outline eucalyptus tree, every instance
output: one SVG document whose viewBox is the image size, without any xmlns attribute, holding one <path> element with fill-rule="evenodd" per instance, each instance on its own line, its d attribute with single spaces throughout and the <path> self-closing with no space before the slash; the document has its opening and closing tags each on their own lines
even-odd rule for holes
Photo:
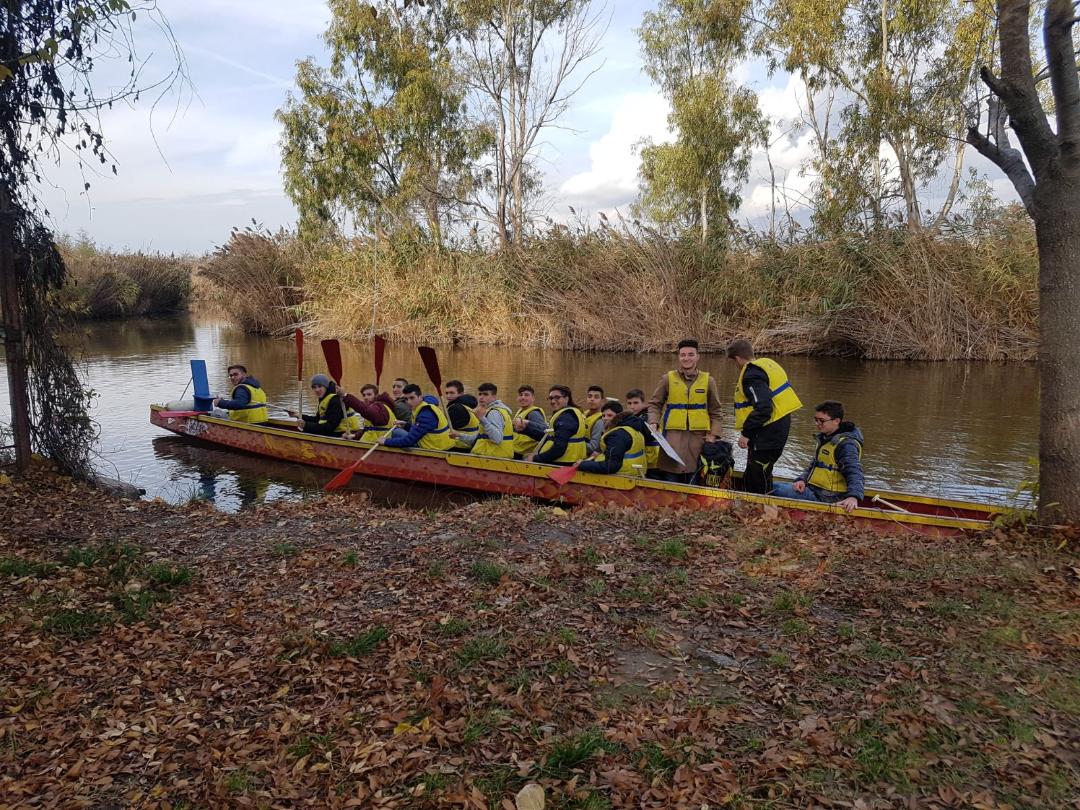
<svg viewBox="0 0 1080 810">
<path fill-rule="evenodd" d="M 95 429 L 87 413 L 91 394 L 83 386 L 59 339 L 63 326 L 51 293 L 63 284 L 66 270 L 43 218 L 45 214 L 38 191 L 47 163 L 59 163 L 63 154 L 86 174 L 102 167 L 117 172 L 100 127 L 99 111 L 122 100 L 133 100 L 152 87 L 163 91 L 184 78 L 183 59 L 155 3 L 123 0 L 5 0 L 0 5 L 0 298 L 16 463 L 21 470 L 29 464 L 32 447 L 53 459 L 61 468 L 73 473 L 87 473 Z M 144 81 L 141 71 L 145 63 L 134 51 L 134 22 L 139 14 L 163 31 L 176 59 L 175 68 L 157 82 Z M 95 88 L 91 75 L 103 62 L 124 64 L 125 75 L 111 77 L 104 94 Z"/>
<path fill-rule="evenodd" d="M 1039 511 L 1045 522 L 1069 521 L 1080 525 L 1080 278 L 1080 81 L 1077 74 L 1076 7 L 1072 0 L 1047 0 L 1035 14 L 1029 0 L 997 0 L 999 70 L 988 64 L 981 69 L 981 77 L 990 92 L 985 115 L 968 129 L 967 141 L 1002 170 L 1011 181 L 1035 224 L 1039 257 L 1040 343 L 1038 362 L 1040 374 Z M 1021 148 L 1014 148 L 1007 130 L 1013 130 Z"/>
<path fill-rule="evenodd" d="M 759 110 L 755 93 L 734 83 L 730 75 L 739 57 L 745 52 L 742 24 L 737 18 L 716 15 L 716 4 L 710 0 L 662 0 L 657 10 L 646 13 L 639 31 L 646 73 L 653 79 L 672 107 L 667 121 L 676 138 L 670 143 L 644 142 L 641 151 L 641 193 L 636 208 L 644 216 L 661 225 L 678 230 L 691 227 L 698 231 L 701 242 L 723 237 L 727 230 L 730 212 L 739 207 L 741 186 L 747 181 L 752 147 L 763 142 L 768 128 Z"/>
<path fill-rule="evenodd" d="M 534 213 L 532 205 L 540 189 L 537 161 L 542 136 L 565 115 L 574 96 L 597 68 L 592 64 L 605 28 L 604 13 L 588 0 L 444 0 L 443 7 L 454 10 L 461 37 L 457 57 L 470 95 L 472 116 L 488 135 L 490 147 L 479 167 L 480 187 L 467 199 L 495 229 L 501 248 L 521 243 Z"/>
<path fill-rule="evenodd" d="M 452 31 L 445 7 L 432 4 L 330 0 L 331 21 L 323 37 L 330 51 L 329 67 L 321 67 L 309 58 L 297 64 L 297 96 L 290 95 L 276 116 L 283 125 L 281 148 L 285 189 L 299 211 L 301 232 L 311 235 L 333 229 L 341 218 L 350 217 L 354 226 L 373 234 L 382 227 L 418 229 L 437 243 L 442 242 L 445 222 L 473 186 L 472 163 L 489 143 L 482 130 L 471 125 L 465 114 L 463 85 L 451 58 Z"/>
</svg>

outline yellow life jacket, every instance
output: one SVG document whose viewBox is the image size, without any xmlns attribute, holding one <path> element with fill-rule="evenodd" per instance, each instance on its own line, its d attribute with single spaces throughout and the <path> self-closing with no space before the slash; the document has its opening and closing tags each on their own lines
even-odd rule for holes
<svg viewBox="0 0 1080 810">
<path fill-rule="evenodd" d="M 480 421 L 471 408 L 462 404 L 468 415 L 468 421 L 465 426 L 458 428 L 454 428 L 458 433 L 464 435 L 452 440 L 456 449 L 461 449 L 470 450 L 473 444 L 463 440 L 463 436 L 478 436 L 480 432 Z"/>
<path fill-rule="evenodd" d="M 374 404 L 380 405 L 387 411 L 388 417 L 388 421 L 380 426 L 373 425 L 366 419 L 363 420 L 363 434 L 360 438 L 366 441 L 374 441 L 378 436 L 371 434 L 382 434 L 389 430 L 394 424 L 397 418 L 392 409 L 383 402 L 378 402 Z"/>
<path fill-rule="evenodd" d="M 600 453 L 595 460 L 600 461 L 605 460 L 607 440 L 608 436 L 616 431 L 621 430 L 627 431 L 631 438 L 631 448 L 624 454 L 621 467 L 617 470 L 617 474 L 638 476 L 644 476 L 646 471 L 645 444 L 644 436 L 637 430 L 626 425 L 621 425 L 606 431 L 600 438 Z"/>
<path fill-rule="evenodd" d="M 845 478 L 836 463 L 836 450 L 841 443 L 848 440 L 855 441 L 860 459 L 862 450 L 862 443 L 849 436 L 830 437 L 820 445 L 817 451 L 812 471 L 807 483 L 827 492 L 843 494 L 847 492 L 847 483 Z"/>
<path fill-rule="evenodd" d="M 765 424 L 770 424 L 801 408 L 802 404 L 791 386 L 786 373 L 780 365 L 770 358 L 757 358 L 743 366 L 735 385 L 734 393 L 735 429 L 740 431 L 755 404 L 747 398 L 742 385 L 744 375 L 747 368 L 752 364 L 765 371 L 768 377 L 768 384 L 772 394 L 772 415 Z"/>
<path fill-rule="evenodd" d="M 589 414 L 583 414 L 586 426 L 587 433 L 591 436 L 592 430 L 598 420 L 602 419 L 602 410 Z"/>
<path fill-rule="evenodd" d="M 343 434 L 347 432 L 359 433 L 362 428 L 362 421 L 357 413 L 350 408 L 345 408 L 345 418 L 340 421 L 334 431 L 336 433 Z M 332 400 L 341 396 L 336 392 L 331 393 L 327 393 L 320 401 L 317 412 L 319 424 L 327 424 L 326 412 L 329 405 Z M 343 401 L 341 406 L 345 407 Z"/>
<path fill-rule="evenodd" d="M 516 455 L 523 456 L 532 452 L 536 448 L 538 441 L 523 433 L 514 433 L 513 450 Z M 532 406 L 522 409 L 518 409 L 513 418 L 518 419 L 527 420 L 529 415 L 533 412 L 539 412 L 543 415 L 542 409 L 536 406 Z"/>
<path fill-rule="evenodd" d="M 503 415 L 503 433 L 501 443 L 496 443 L 482 434 L 472 447 L 472 453 L 480 455 L 502 458 L 514 458 L 514 440 L 515 436 L 512 423 L 512 416 L 510 410 L 504 406 L 496 406 L 495 409 Z"/>
<path fill-rule="evenodd" d="M 416 446 L 426 449 L 444 451 L 451 450 L 454 446 L 454 439 L 448 435 L 449 429 L 449 423 L 443 411 L 427 402 L 422 401 L 412 412 L 413 424 L 417 422 L 419 415 L 423 409 L 428 408 L 435 414 L 437 421 L 436 429 L 422 436 Z"/>
<path fill-rule="evenodd" d="M 249 423 L 259 423 L 267 421 L 269 417 L 268 411 L 265 405 L 267 398 L 265 392 L 260 388 L 246 383 L 242 383 L 233 389 L 232 398 L 235 398 L 236 392 L 241 387 L 246 388 L 250 394 L 250 403 L 263 406 L 229 411 L 229 418 L 235 421 Z"/>
<path fill-rule="evenodd" d="M 578 424 L 575 433 L 569 440 L 563 455 L 554 461 L 572 463 L 584 459 L 587 454 L 586 443 L 589 435 L 587 430 L 584 416 L 578 408 L 568 406 L 554 413 L 551 420 L 552 429 L 557 420 L 563 413 L 570 412 L 576 416 Z M 538 454 L 544 452 L 553 440 L 550 435 L 539 442 L 536 450 Z"/>
<path fill-rule="evenodd" d="M 708 398 L 709 376 L 707 372 L 701 371 L 693 382 L 688 384 L 679 372 L 672 370 L 668 372 L 668 390 L 662 426 L 664 432 L 670 430 L 709 431 L 711 424 L 708 409 Z"/>
</svg>

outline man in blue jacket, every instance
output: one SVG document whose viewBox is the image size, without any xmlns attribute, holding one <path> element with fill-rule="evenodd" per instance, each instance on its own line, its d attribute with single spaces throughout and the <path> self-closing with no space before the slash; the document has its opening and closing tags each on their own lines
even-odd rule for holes
<svg viewBox="0 0 1080 810">
<path fill-rule="evenodd" d="M 844 407 L 839 401 L 827 401 L 816 406 L 814 419 L 818 429 L 816 456 L 804 473 L 791 484 L 777 483 L 771 494 L 780 497 L 834 504 L 849 512 L 856 508 L 860 499 L 864 498 L 864 476 L 861 464 L 861 454 L 864 441 L 862 433 L 853 422 L 844 420 Z"/>
</svg>

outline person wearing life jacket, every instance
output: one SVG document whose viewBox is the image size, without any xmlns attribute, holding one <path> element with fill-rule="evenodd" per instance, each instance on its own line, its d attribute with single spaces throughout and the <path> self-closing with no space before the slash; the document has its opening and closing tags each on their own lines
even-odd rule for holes
<svg viewBox="0 0 1080 810">
<path fill-rule="evenodd" d="M 738 446 L 747 451 L 747 460 L 743 478 L 744 490 L 751 493 L 768 494 L 773 488 L 772 472 L 775 464 L 782 454 L 789 435 L 791 421 L 790 414 L 803 406 L 791 385 L 785 370 L 775 361 L 768 358 L 756 358 L 752 344 L 746 339 L 737 339 L 727 347 L 727 355 L 740 368 L 734 391 L 735 429 L 739 431 Z"/>
<path fill-rule="evenodd" d="M 627 392 L 625 396 L 626 410 L 633 414 L 637 419 L 637 424 L 631 424 L 642 432 L 645 442 L 646 470 L 646 477 L 655 477 L 661 451 L 659 444 L 647 426 L 648 404 L 643 390 L 636 388 Z"/>
<path fill-rule="evenodd" d="M 781 497 L 835 504 L 850 513 L 864 496 L 864 475 L 861 463 L 861 455 L 864 442 L 862 433 L 854 423 L 844 419 L 844 406 L 839 402 L 829 400 L 816 406 L 814 420 L 818 430 L 815 457 L 803 474 L 790 484 L 783 482 L 776 484 L 771 494 Z"/>
<path fill-rule="evenodd" d="M 514 439 L 514 452 L 516 458 L 521 458 L 534 451 L 538 443 L 544 436 L 548 428 L 547 420 L 543 410 L 535 405 L 535 389 L 530 385 L 523 385 L 518 388 L 517 396 L 518 408 L 513 417 Z"/>
<path fill-rule="evenodd" d="M 258 424 L 266 423 L 269 418 L 266 395 L 257 379 L 249 375 L 245 366 L 236 364 L 228 367 L 227 372 L 233 388 L 229 398 L 218 397 L 213 400 L 213 406 L 227 410 L 229 419 L 240 422 Z"/>
<path fill-rule="evenodd" d="M 411 409 L 405 399 L 403 391 L 405 387 L 410 383 L 404 378 L 399 377 L 394 379 L 392 383 L 391 394 L 394 403 L 393 406 L 397 421 L 401 421 L 408 425 L 411 419 Z"/>
<path fill-rule="evenodd" d="M 658 458 L 657 477 L 680 483 L 689 483 L 696 472 L 699 455 L 705 442 L 718 440 L 722 424 L 722 407 L 715 381 L 709 373 L 698 369 L 699 355 L 698 342 L 693 339 L 684 339 L 678 343 L 678 367 L 666 373 L 660 380 L 649 402 L 647 421 L 654 428 L 660 429 L 672 448 L 684 460 L 681 465 L 662 451 Z"/>
<path fill-rule="evenodd" d="M 548 400 L 553 411 L 550 432 L 539 443 L 534 453 L 525 456 L 524 460 L 565 465 L 584 459 L 587 455 L 586 444 L 588 436 L 584 416 L 574 403 L 570 389 L 561 385 L 555 385 L 549 389 Z"/>
<path fill-rule="evenodd" d="M 449 451 L 453 449 L 454 441 L 449 435 L 450 429 L 449 423 L 443 411 L 438 405 L 438 399 L 432 396 L 423 397 L 420 387 L 415 384 L 408 384 L 403 390 L 404 397 L 412 409 L 411 415 L 412 419 L 410 429 L 396 428 L 389 437 L 383 435 L 378 438 L 377 442 L 388 447 L 408 448 L 415 447 L 432 450 Z"/>
<path fill-rule="evenodd" d="M 473 411 L 480 424 L 480 436 L 473 444 L 471 452 L 476 455 L 480 455 L 511 459 L 514 457 L 514 440 L 513 419 L 510 409 L 499 399 L 497 386 L 493 383 L 485 382 L 478 387 L 479 406 Z"/>
<path fill-rule="evenodd" d="M 642 423 L 638 416 L 623 409 L 620 403 L 609 399 L 602 407 L 602 417 L 605 428 L 600 440 L 599 454 L 592 459 L 582 461 L 578 467 L 578 471 L 602 474 L 619 474 L 643 477 L 646 471 L 645 448 L 645 440 L 639 428 L 634 425 Z"/>
<path fill-rule="evenodd" d="M 340 437 L 359 434 L 361 423 L 359 416 L 344 407 L 342 397 L 338 392 L 335 384 L 327 375 L 317 374 L 312 377 L 311 388 L 318 402 L 317 414 L 313 415 L 302 414 L 297 422 L 303 432 L 319 435 Z"/>
<path fill-rule="evenodd" d="M 450 423 L 450 437 L 455 440 L 455 450 L 469 452 L 480 435 L 480 422 L 474 411 L 478 404 L 476 397 L 466 393 L 462 381 L 452 380 L 443 385 L 443 398 L 446 403 L 446 414 Z"/>
<path fill-rule="evenodd" d="M 387 393 L 380 393 L 376 385 L 368 383 L 362 386 L 360 399 L 351 394 L 344 394 L 343 399 L 346 407 L 356 412 L 363 420 L 362 433 L 357 437 L 366 441 L 372 441 L 381 434 L 385 433 L 396 425 L 398 421 L 394 410 L 394 402 Z"/>
<path fill-rule="evenodd" d="M 588 454 L 598 452 L 600 438 L 604 430 L 602 414 L 602 409 L 607 399 L 603 388 L 598 385 L 591 385 L 587 388 L 585 406 L 582 410 L 585 420 L 589 438 L 586 445 Z"/>
</svg>

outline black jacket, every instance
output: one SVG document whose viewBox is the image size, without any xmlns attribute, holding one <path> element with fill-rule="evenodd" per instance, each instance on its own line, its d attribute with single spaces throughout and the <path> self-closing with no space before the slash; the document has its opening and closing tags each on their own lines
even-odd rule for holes
<svg viewBox="0 0 1080 810">
<path fill-rule="evenodd" d="M 552 425 L 553 433 L 551 437 L 551 443 L 545 451 L 535 456 L 534 461 L 544 463 L 552 463 L 561 458 L 566 451 L 570 439 L 576 434 L 578 427 L 578 416 L 572 411 L 568 411 L 557 418 Z"/>
<path fill-rule="evenodd" d="M 452 429 L 459 430 L 463 428 L 469 423 L 469 416 L 467 408 L 475 409 L 478 405 L 478 401 L 473 395 L 465 394 L 461 394 L 452 402 L 447 405 L 447 413 Z"/>
<path fill-rule="evenodd" d="M 325 416 L 325 423 L 319 424 L 319 415 L 301 415 L 304 421 L 303 432 L 319 435 L 332 436 L 337 435 L 335 431 L 340 423 L 345 417 L 341 396 L 334 396 L 327 405 Z M 331 381 L 327 389 L 328 394 L 336 393 L 336 384 Z"/>
<path fill-rule="evenodd" d="M 604 474 L 613 474 L 618 472 L 623 464 L 625 454 L 630 451 L 632 444 L 631 438 L 625 431 L 613 429 L 604 433 L 604 460 L 584 460 L 578 467 L 579 471 Z M 640 432 L 641 428 L 637 424 L 639 417 L 633 417 L 632 419 L 619 423 L 618 427 L 629 427 Z"/>
<path fill-rule="evenodd" d="M 786 444 L 790 431 L 791 421 L 790 414 L 770 424 L 764 424 L 772 417 L 773 399 L 767 373 L 757 365 L 748 365 L 742 377 L 743 394 L 754 405 L 741 430 L 742 435 L 747 438 L 752 448 L 759 450 L 782 450 Z"/>
</svg>

